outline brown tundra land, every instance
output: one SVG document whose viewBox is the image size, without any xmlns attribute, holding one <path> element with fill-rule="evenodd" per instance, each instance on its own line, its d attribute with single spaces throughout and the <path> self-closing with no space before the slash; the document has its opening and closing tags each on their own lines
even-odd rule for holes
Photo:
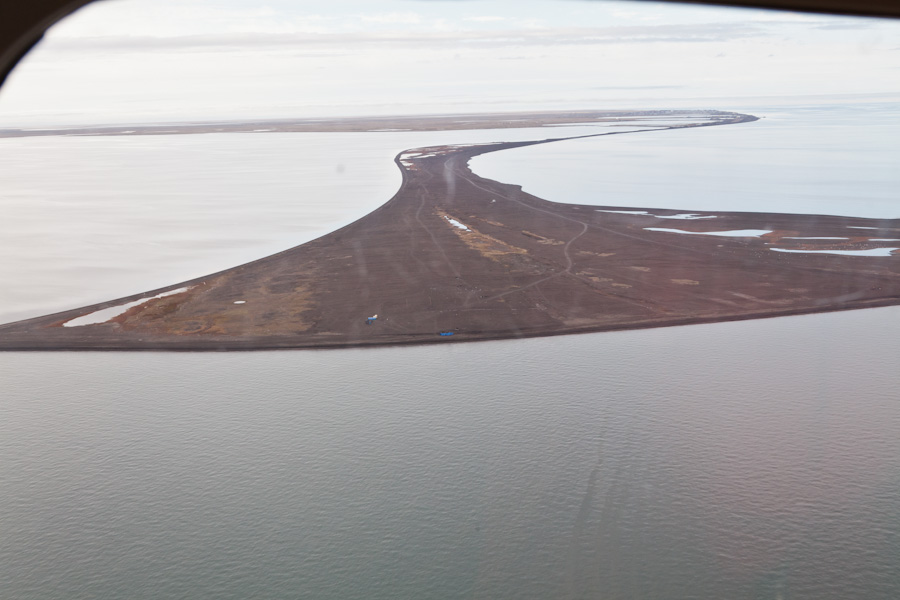
<svg viewBox="0 0 900 600">
<path fill-rule="evenodd" d="M 556 203 L 524 193 L 520 187 L 479 177 L 469 170 L 468 161 L 479 154 L 558 140 L 419 148 L 405 151 L 395 161 L 404 176 L 398 193 L 383 206 L 348 226 L 306 244 L 225 271 L 126 298 L 0 326 L 0 350 L 106 349 L 224 350 L 339 347 L 482 340 L 679 325 L 890 305 L 900 303 L 900 261 L 884 238 L 900 237 L 900 222 L 820 215 L 678 211 L 639 207 L 591 206 Z M 659 129 L 725 125 L 757 120 L 747 115 L 709 111 L 705 116 Z M 357 123 L 357 130 L 392 125 L 422 130 L 441 126 L 420 118 L 420 123 L 385 121 Z M 93 314 L 128 303 L 135 304 L 120 314 L 104 317 Z M 629 122 L 627 114 L 591 113 L 593 118 Z M 544 114 L 542 125 L 568 122 Z M 650 113 L 631 113 L 632 119 L 651 118 Z M 587 117 L 580 113 L 568 116 L 569 122 Z M 668 111 L 665 116 L 678 119 L 678 111 Z"/>
</svg>

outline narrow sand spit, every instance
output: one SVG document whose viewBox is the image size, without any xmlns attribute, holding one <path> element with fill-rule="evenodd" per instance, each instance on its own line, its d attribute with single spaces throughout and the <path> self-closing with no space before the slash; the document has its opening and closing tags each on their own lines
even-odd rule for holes
<svg viewBox="0 0 900 600">
<path fill-rule="evenodd" d="M 399 192 L 380 208 L 342 229 L 292 249 L 215 274 L 127 298 L 0 326 L 0 349 L 101 349 L 232 350 L 286 348 L 325 348 L 416 343 L 442 343 L 692 324 L 900 304 L 900 259 L 890 241 L 847 236 L 848 228 L 887 230 L 884 220 L 786 214 L 668 211 L 648 207 L 586 206 L 556 203 L 527 194 L 513 182 L 501 183 L 476 176 L 467 165 L 475 155 L 558 140 L 527 142 L 427 147 L 404 151 L 395 160 L 404 177 Z M 756 118 L 732 113 L 709 113 L 709 118 L 669 129 L 750 122 Z M 72 326 L 101 311 L 118 307 L 126 310 L 101 322 Z M 646 227 L 650 218 L 680 218 L 680 229 Z M 641 132 L 615 131 L 598 135 L 637 135 Z M 370 126 L 389 129 L 397 123 Z"/>
</svg>

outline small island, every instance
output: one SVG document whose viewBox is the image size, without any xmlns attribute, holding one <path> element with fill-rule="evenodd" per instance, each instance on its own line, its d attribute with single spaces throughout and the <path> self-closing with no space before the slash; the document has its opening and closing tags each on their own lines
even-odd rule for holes
<svg viewBox="0 0 900 600">
<path fill-rule="evenodd" d="M 394 159 L 404 178 L 396 195 L 378 209 L 351 224 L 321 238 L 241 266 L 141 294 L 0 326 L 0 350 L 230 350 L 347 347 L 473 341 L 695 324 L 900 304 L 900 220 L 793 214 L 679 211 L 649 207 L 562 204 L 530 195 L 512 182 L 502 183 L 477 176 L 467 167 L 472 156 L 571 138 L 550 138 L 527 142 L 423 147 L 404 151 Z M 646 118 L 672 121 L 653 130 L 716 126 L 755 121 L 757 117 L 717 111 L 584 112 L 505 116 L 490 115 L 460 128 L 548 126 L 604 119 L 627 126 Z M 450 127 L 450 116 L 326 122 L 264 123 L 133 129 L 87 130 L 79 135 L 154 135 L 204 131 L 315 130 L 433 130 Z M 641 133 L 608 128 L 596 136 Z M 0 136 L 29 135 L 20 130 L 4 130 Z"/>
</svg>

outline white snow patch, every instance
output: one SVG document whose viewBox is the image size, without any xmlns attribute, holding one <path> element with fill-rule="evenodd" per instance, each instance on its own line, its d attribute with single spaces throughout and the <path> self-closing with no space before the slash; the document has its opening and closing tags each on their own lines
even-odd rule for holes
<svg viewBox="0 0 900 600">
<path fill-rule="evenodd" d="M 703 219 L 712 219 L 718 217 L 714 215 L 702 215 L 691 213 L 683 213 L 685 214 L 667 215 L 651 215 L 657 218 L 666 219 L 696 220 Z"/>
<path fill-rule="evenodd" d="M 772 251 L 788 253 L 805 253 L 828 254 L 855 256 L 883 257 L 890 256 L 893 251 L 900 249 L 900 248 L 879 248 L 863 250 L 800 250 L 790 249 L 770 248 Z"/>
<path fill-rule="evenodd" d="M 705 232 L 696 232 L 665 228 L 659 228 L 649 227 L 643 229 L 651 231 L 674 233 L 693 235 L 704 235 L 728 237 L 760 237 L 767 234 L 772 233 L 772 230 L 757 230 L 753 229 L 725 231 Z"/>
<path fill-rule="evenodd" d="M 879 229 L 878 227 L 862 226 L 847 226 L 848 228 L 861 229 L 871 229 L 875 230 Z"/>
<path fill-rule="evenodd" d="M 809 240 L 847 240 L 850 238 L 844 237 L 785 237 L 781 239 Z"/>
<path fill-rule="evenodd" d="M 653 217 L 655 218 L 666 219 L 693 220 L 718 218 L 714 215 L 703 215 L 692 213 L 683 213 L 672 215 L 658 215 L 652 214 L 646 211 L 628 210 L 610 210 L 594 209 L 598 212 L 622 214 L 629 214 Z"/>
<path fill-rule="evenodd" d="M 188 291 L 192 287 L 185 287 L 161 293 L 151 297 L 141 299 L 124 304 L 103 309 L 81 316 L 63 323 L 63 327 L 72 327 L 104 323 L 124 313 L 129 309 L 154 299 L 158 299 Z"/>
<path fill-rule="evenodd" d="M 445 219 L 453 226 L 466 231 L 471 231 L 469 228 L 460 222 L 446 215 Z"/>
<path fill-rule="evenodd" d="M 867 241 L 874 242 L 895 242 L 900 241 L 900 239 L 892 238 L 871 238 Z"/>
<path fill-rule="evenodd" d="M 234 301 L 234 304 L 238 305 L 243 304 L 247 303 L 246 302 L 245 300 L 237 300 L 239 301 Z"/>
<path fill-rule="evenodd" d="M 415 160 L 428 157 L 434 157 L 439 155 L 435 153 L 415 153 L 407 152 L 400 155 L 401 160 Z"/>
</svg>

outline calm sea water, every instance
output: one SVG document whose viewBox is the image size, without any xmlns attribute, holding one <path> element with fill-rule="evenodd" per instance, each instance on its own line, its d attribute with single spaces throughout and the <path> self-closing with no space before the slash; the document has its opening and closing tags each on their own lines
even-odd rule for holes
<svg viewBox="0 0 900 600">
<path fill-rule="evenodd" d="M 0 363 L 0 587 L 5 598 L 231 598 L 410 599 L 414 598 L 891 599 L 900 596 L 900 405 L 897 398 L 900 308 L 889 308 L 747 322 L 451 346 L 337 351 L 210 354 L 4 354 Z"/>
<path fill-rule="evenodd" d="M 17 599 L 158 598 L 385 598 L 887 599 L 900 597 L 900 375 L 900 307 L 733 323 L 461 345 L 356 350 L 240 353 L 4 353 L 0 361 L 0 597 Z M 233 167 L 284 178 L 288 170 L 259 165 L 286 151 L 284 136 L 243 136 L 232 148 Z M 197 175 L 205 152 L 202 144 L 159 178 Z M 652 136 L 751 131 L 749 126 L 609 137 L 647 140 L 647 154 L 655 153 Z M 355 218 L 352 207 L 295 209 L 276 202 L 272 210 L 330 213 L 335 221 Z M 170 137 L 141 143 L 191 145 L 189 138 Z M 302 184 L 273 180 L 272 187 L 300 185 L 284 199 L 303 196 Z M 640 187 L 624 205 L 649 206 Z M 246 238 L 265 238 L 265 215 Z M 128 257 L 118 257 L 122 274 L 138 268 Z M 104 277 L 81 279 L 106 292 Z M 222 239 L 211 220 L 202 235 Z M 155 236 L 158 227 L 137 227 L 137 234 Z M 90 219 L 102 220 L 104 210 L 85 210 Z M 230 207 L 254 202 L 235 195 Z M 148 176 L 141 189 L 154 189 L 156 178 Z M 277 146 L 267 155 L 264 137 Z M 813 190 L 804 176 L 795 184 Z"/>
<path fill-rule="evenodd" d="M 509 150 L 475 157 L 470 166 L 482 176 L 520 184 L 528 192 L 547 199 L 573 203 L 714 211 L 719 210 L 840 215 L 887 219 L 900 219 L 900 102 L 887 103 L 794 107 L 763 107 L 737 110 L 761 117 L 760 121 L 726 126 L 585 139 Z"/>
</svg>

